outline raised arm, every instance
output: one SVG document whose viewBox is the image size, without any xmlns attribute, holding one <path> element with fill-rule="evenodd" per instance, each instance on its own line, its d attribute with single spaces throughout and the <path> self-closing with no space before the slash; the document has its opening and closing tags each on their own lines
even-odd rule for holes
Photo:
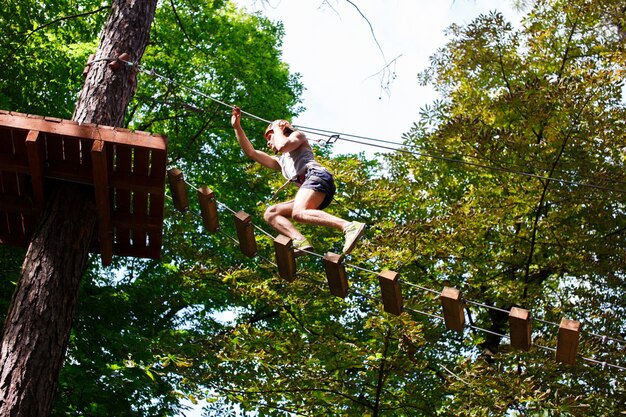
<svg viewBox="0 0 626 417">
<path fill-rule="evenodd" d="M 280 120 L 272 122 L 274 137 L 273 142 L 275 147 L 278 152 L 285 153 L 290 152 L 302 146 L 310 146 L 304 133 L 298 131 L 294 131 L 290 124 L 285 120 Z"/>
<path fill-rule="evenodd" d="M 271 169 L 280 171 L 280 166 L 276 158 L 264 152 L 255 149 L 247 137 L 241 126 L 241 110 L 235 106 L 232 111 L 231 122 L 235 132 L 236 137 L 240 146 L 246 155 L 251 159 Z"/>
</svg>

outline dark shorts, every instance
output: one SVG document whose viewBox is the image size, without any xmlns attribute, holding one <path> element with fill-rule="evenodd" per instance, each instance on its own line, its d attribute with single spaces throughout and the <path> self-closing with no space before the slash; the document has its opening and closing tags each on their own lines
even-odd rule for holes
<svg viewBox="0 0 626 417">
<path fill-rule="evenodd" d="M 301 186 L 301 188 L 305 188 L 324 193 L 326 196 L 318 208 L 321 210 L 327 207 L 332 201 L 336 191 L 336 188 L 332 174 L 328 171 L 324 169 L 314 168 L 308 168 L 304 181 Z"/>
</svg>

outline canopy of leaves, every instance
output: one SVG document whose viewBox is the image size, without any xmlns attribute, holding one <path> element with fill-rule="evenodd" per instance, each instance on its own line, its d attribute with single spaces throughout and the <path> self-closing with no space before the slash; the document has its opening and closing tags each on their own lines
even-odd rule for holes
<svg viewBox="0 0 626 417">
<path fill-rule="evenodd" d="M 234 241 L 232 211 L 245 210 L 261 230 L 270 232 L 261 218 L 282 178 L 248 162 L 238 147 L 229 124 L 229 110 L 211 97 L 269 119 L 288 118 L 302 111 L 298 99 L 303 87 L 280 58 L 281 24 L 238 11 L 230 2 L 173 0 L 160 4 L 144 58 L 137 91 L 126 118 L 129 127 L 166 134 L 169 139 L 169 165 L 183 169 L 192 203 L 188 213 L 177 213 L 167 200 L 162 260 L 116 259 L 112 268 L 99 268 L 97 256 L 84 279 L 75 323 L 53 415 L 116 416 L 177 415 L 183 401 L 207 401 L 205 415 L 487 416 L 512 415 L 617 415 L 625 406 L 624 371 L 603 367 L 583 358 L 624 366 L 624 342 L 600 339 L 593 334 L 626 337 L 624 181 L 623 24 L 622 1 L 534 1 L 520 27 L 514 27 L 498 13 L 480 16 L 466 26 L 450 26 L 448 44 L 437 51 L 419 80 L 437 87 L 442 99 L 421 110 L 420 119 L 406 136 L 403 150 L 370 160 L 358 155 L 331 156 L 329 149 L 318 149 L 320 160 L 336 174 L 339 195 L 328 210 L 344 218 L 368 222 L 367 237 L 347 260 L 351 294 L 344 300 L 330 295 L 320 260 L 313 256 L 298 259 L 298 279 L 290 284 L 277 277 L 271 236 L 257 230 L 259 257 L 245 258 Z M 0 5 L 0 108 L 70 118 L 87 56 L 94 51 L 107 6 L 87 1 L 8 1 Z M 583 332 L 578 363 L 571 367 L 555 362 L 556 326 L 562 316 L 582 321 Z M 445 285 L 461 289 L 466 300 L 467 330 L 460 335 L 444 329 L 437 292 Z M 514 305 L 532 310 L 534 346 L 530 352 L 514 352 L 508 344 L 507 310 Z M 399 318 L 382 312 L 376 270 L 391 269 L 400 272 L 405 311 Z M 214 190 L 219 203 L 221 233 L 209 234 L 202 228 L 194 187 L 205 184 Z M 6 307 L 19 272 L 22 250 L 0 247 L 1 299 Z M 342 237 L 335 231 L 305 225 L 302 229 L 320 252 L 341 251 Z M 264 147 L 263 123 L 245 118 L 244 126 L 256 147 Z M 287 190 L 278 197 L 291 198 L 294 190 Z"/>
</svg>

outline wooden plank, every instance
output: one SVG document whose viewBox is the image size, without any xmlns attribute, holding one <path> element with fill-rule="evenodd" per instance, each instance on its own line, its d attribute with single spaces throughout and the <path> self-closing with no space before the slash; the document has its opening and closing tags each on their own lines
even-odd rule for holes
<svg viewBox="0 0 626 417">
<path fill-rule="evenodd" d="M 28 161 L 27 163 L 24 141 L 28 132 L 13 131 L 8 129 L 3 129 L 0 138 L 0 170 L 24 173 L 28 173 Z"/>
<path fill-rule="evenodd" d="M 93 179 L 98 219 L 98 228 L 99 246 L 101 254 L 101 261 L 104 266 L 110 265 L 112 261 L 113 249 L 113 232 L 111 222 L 111 205 L 109 193 L 107 174 L 107 161 L 106 148 L 103 141 L 94 141 L 92 147 L 91 154 L 93 174 Z"/>
<path fill-rule="evenodd" d="M 92 168 L 90 167 L 81 165 L 77 166 L 66 161 L 61 160 L 49 165 L 46 164 L 47 167 L 44 174 L 46 178 L 57 179 L 64 181 L 88 185 L 93 185 L 92 174 Z"/>
<path fill-rule="evenodd" d="M 149 163 L 150 153 L 148 149 L 136 148 L 132 151 L 134 152 L 133 165 L 133 176 L 136 175 L 147 177 L 149 173 Z M 132 197 L 133 207 L 132 214 L 142 219 L 148 217 L 148 193 L 142 190 L 132 189 Z M 137 229 L 133 229 L 133 245 L 137 247 L 147 247 L 147 242 L 145 230 Z"/>
<path fill-rule="evenodd" d="M 128 190 L 134 190 L 139 192 L 152 193 L 158 193 L 162 194 L 164 189 L 164 178 L 165 176 L 164 171 L 160 178 L 153 177 L 152 175 L 147 176 L 145 175 L 121 173 L 112 172 L 109 178 L 109 183 L 111 187 Z"/>
<path fill-rule="evenodd" d="M 198 188 L 197 192 L 204 228 L 208 231 L 214 233 L 220 230 L 217 208 L 217 205 L 214 193 L 211 189 L 206 186 Z"/>
<path fill-rule="evenodd" d="M 6 201 L 13 199 L 20 200 L 18 181 L 19 183 L 18 173 L 8 173 L 4 172 L 2 176 L 2 186 L 3 194 L 2 199 Z M 25 231 L 23 225 L 21 212 L 17 211 L 5 211 L 8 221 L 8 231 L 17 241 L 22 240 L 25 235 Z"/>
<path fill-rule="evenodd" d="M 149 190 L 149 206 L 148 210 L 151 217 L 157 217 L 164 218 L 165 183 L 166 171 L 167 155 L 165 151 L 157 150 L 152 149 L 150 155 L 150 168 L 149 181 L 155 182 L 159 185 L 158 189 Z M 153 254 L 149 257 L 157 259 L 160 258 L 163 232 L 161 227 L 160 231 L 154 232 L 147 231 L 148 245 Z"/>
<path fill-rule="evenodd" d="M 9 219 L 8 214 L 3 208 L 0 203 L 0 238 L 3 242 L 7 242 L 7 245 L 10 237 Z M 5 202 L 7 199 L 7 195 L 5 194 L 4 181 L 4 176 L 8 174 L 0 169 L 0 202 Z M 0 148 L 3 146 L 2 141 L 0 141 Z"/>
<path fill-rule="evenodd" d="M 91 155 L 91 148 L 92 150 L 94 140 L 87 138 L 79 138 L 80 148 L 80 164 L 83 166 L 90 167 L 92 166 Z"/>
<path fill-rule="evenodd" d="M 45 134 L 44 137 L 45 144 L 46 164 L 50 170 L 56 170 L 62 172 L 68 171 L 67 165 L 63 164 L 64 160 L 63 151 L 63 140 L 61 136 L 52 134 Z"/>
<path fill-rule="evenodd" d="M 63 156 L 65 161 L 78 169 L 81 164 L 81 152 L 80 148 L 81 144 L 80 142 L 80 138 L 70 137 L 62 137 L 63 143 Z"/>
<path fill-rule="evenodd" d="M 329 252 L 323 257 L 323 261 L 329 287 L 331 294 L 332 294 L 338 297 L 345 298 L 348 292 L 348 282 L 345 269 L 343 262 L 343 256 Z"/>
<path fill-rule="evenodd" d="M 289 282 L 293 282 L 296 277 L 296 266 L 292 239 L 283 235 L 278 235 L 274 240 L 274 245 L 276 258 L 279 274 L 279 276 Z"/>
<path fill-rule="evenodd" d="M 40 117 L 32 115 L 26 115 L 13 112 L 7 114 L 0 114 L 0 125 L 12 128 L 26 130 L 34 130 L 60 136 L 64 136 L 78 138 L 90 138 L 103 140 L 109 142 L 114 142 L 128 146 L 163 150 L 167 150 L 167 140 L 165 136 L 153 134 L 147 134 L 143 132 L 132 132 L 126 129 L 108 127 L 91 124 L 80 124 L 67 120 L 56 119 L 57 121 L 49 119 L 46 120 Z"/>
<path fill-rule="evenodd" d="M 465 322 L 464 307 L 460 291 L 454 288 L 444 287 L 440 297 L 441 302 L 443 309 L 444 319 L 446 328 L 462 333 Z"/>
<path fill-rule="evenodd" d="M 385 270 L 378 274 L 378 277 L 382 295 L 384 310 L 389 313 L 396 315 L 400 315 L 402 312 L 403 302 L 399 282 L 399 273 L 389 270 Z"/>
<path fill-rule="evenodd" d="M 111 219 L 111 223 L 114 227 L 146 233 L 154 233 L 162 230 L 162 218 L 152 217 L 145 215 L 141 216 L 133 214 L 121 213 L 115 213 Z M 147 247 L 145 246 L 133 246 L 138 248 Z"/>
<path fill-rule="evenodd" d="M 531 313 L 527 310 L 515 307 L 513 307 L 509 314 L 510 333 L 511 345 L 513 348 L 525 351 L 529 351 L 532 343 L 531 334 L 532 328 Z"/>
<path fill-rule="evenodd" d="M 172 168 L 167 171 L 167 173 L 170 190 L 173 200 L 174 206 L 178 211 L 182 212 L 186 212 L 189 206 L 185 183 L 183 174 L 181 170 L 177 168 Z"/>
<path fill-rule="evenodd" d="M 254 257 L 258 252 L 256 240 L 255 241 L 254 231 L 250 216 L 246 212 L 240 211 L 234 215 L 234 220 L 241 251 L 245 255 L 249 257 Z"/>
<path fill-rule="evenodd" d="M 556 360 L 563 363 L 572 365 L 576 362 L 577 348 L 578 350 L 580 332 L 581 328 L 581 323 L 575 320 L 571 320 L 564 318 L 561 321 L 558 332 L 556 356 Z"/>
<path fill-rule="evenodd" d="M 32 184 L 34 201 L 42 210 L 45 202 L 44 191 L 44 146 L 42 136 L 36 131 L 29 131 L 25 144 L 27 150 L 30 173 Z"/>
<path fill-rule="evenodd" d="M 27 138 L 30 131 L 12 131 L 11 135 L 13 143 L 13 155 L 16 160 L 27 161 L 27 153 L 26 146 L 25 142 Z"/>
<path fill-rule="evenodd" d="M 114 171 L 118 173 L 127 174 L 132 174 L 132 149 L 127 146 L 122 146 L 116 144 L 114 148 L 115 152 L 114 163 Z M 130 190 L 126 189 L 116 189 L 114 191 L 114 198 L 113 213 L 122 215 L 131 214 L 132 203 Z M 114 227 L 114 240 L 118 248 L 132 247 L 131 240 L 131 230 L 126 228 L 118 227 Z"/>
</svg>

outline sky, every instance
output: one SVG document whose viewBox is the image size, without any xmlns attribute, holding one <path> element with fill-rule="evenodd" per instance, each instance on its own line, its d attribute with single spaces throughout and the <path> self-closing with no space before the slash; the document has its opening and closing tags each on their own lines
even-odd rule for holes
<svg viewBox="0 0 626 417">
<path fill-rule="evenodd" d="M 419 86 L 416 74 L 428 67 L 429 59 L 446 41 L 444 30 L 452 23 L 466 24 L 481 13 L 499 10 L 510 20 L 517 21 L 520 16 L 510 8 L 512 1 L 504 0 L 352 0 L 359 10 L 345 0 L 236 0 L 237 4 L 251 11 L 260 11 L 273 20 L 283 22 L 285 29 L 283 48 L 283 60 L 290 65 L 291 71 L 299 73 L 306 89 L 301 98 L 306 110 L 291 122 L 296 125 L 398 142 L 419 118 L 419 109 L 437 97 L 431 87 Z M 336 153 L 380 150 L 339 141 L 334 148 Z M 391 81 L 387 89 L 381 89 L 381 81 L 385 86 Z"/>
<path fill-rule="evenodd" d="M 289 64 L 291 72 L 300 73 L 305 90 L 301 98 L 305 111 L 291 122 L 295 125 L 396 142 L 402 142 L 402 136 L 419 118 L 420 108 L 437 98 L 433 89 L 418 85 L 417 74 L 428 67 L 430 57 L 446 43 L 445 29 L 452 23 L 467 24 L 480 14 L 495 10 L 501 11 L 508 20 L 518 23 L 520 15 L 511 8 L 512 1 L 506 0 L 352 0 L 359 8 L 360 12 L 346 0 L 235 0 L 236 4 L 251 11 L 260 11 L 272 20 L 283 22 L 285 30 L 283 42 L 283 61 Z M 365 152 L 369 157 L 382 149 L 340 141 L 333 146 L 335 153 Z M 379 72 L 388 65 L 390 71 L 386 72 L 384 82 L 391 80 L 388 89 L 382 90 Z M 201 417 L 202 403 L 180 416 Z M 392 72 L 396 78 L 388 79 Z M 256 115 L 267 119 L 262 113 Z"/>
</svg>

